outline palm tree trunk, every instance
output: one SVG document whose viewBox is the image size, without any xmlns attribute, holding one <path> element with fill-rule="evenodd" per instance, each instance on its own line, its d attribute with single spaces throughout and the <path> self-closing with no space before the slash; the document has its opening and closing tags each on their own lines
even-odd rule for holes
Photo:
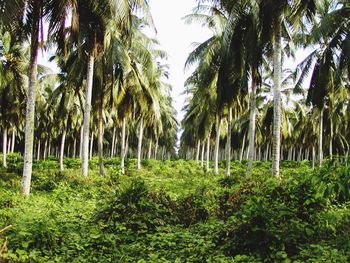
<svg viewBox="0 0 350 263">
<path fill-rule="evenodd" d="M 201 155 L 201 167 L 204 167 L 204 160 L 205 146 L 205 139 L 202 144 Z"/>
<path fill-rule="evenodd" d="M 98 120 L 98 147 L 99 165 L 99 173 L 102 177 L 103 176 L 105 175 L 105 171 L 103 161 L 103 138 L 104 134 L 103 123 L 103 96 L 102 94 L 99 107 Z"/>
<path fill-rule="evenodd" d="M 130 132 L 128 129 L 126 133 L 125 149 L 125 157 L 129 158 L 128 157 L 129 145 L 129 138 Z"/>
<path fill-rule="evenodd" d="M 212 132 L 209 132 L 207 139 L 207 144 L 206 159 L 206 172 L 209 172 L 210 166 L 209 168 L 210 154 L 210 133 Z"/>
<path fill-rule="evenodd" d="M 154 153 L 154 159 L 157 160 L 157 156 L 158 148 L 159 144 L 158 146 L 159 142 L 158 135 L 156 138 L 156 141 Z"/>
<path fill-rule="evenodd" d="M 83 145 L 82 141 L 83 143 L 83 126 L 81 126 L 80 133 L 80 140 L 79 153 L 79 157 L 82 158 L 82 153 Z"/>
<path fill-rule="evenodd" d="M 2 155 L 3 159 L 2 157 L 3 161 L 3 167 L 7 168 L 5 167 L 7 167 L 7 163 L 6 158 L 7 160 L 6 156 L 7 158 L 7 128 L 4 128 L 3 133 L 3 157 Z"/>
<path fill-rule="evenodd" d="M 12 132 L 12 142 L 11 149 L 11 153 L 14 153 L 15 144 L 16 136 L 15 137 L 16 133 L 15 129 L 13 129 Z"/>
<path fill-rule="evenodd" d="M 43 159 L 46 160 L 47 158 L 47 149 L 48 139 L 46 139 L 44 143 L 44 148 Z"/>
<path fill-rule="evenodd" d="M 94 138 L 94 134 L 92 131 L 91 136 L 90 144 L 89 157 L 90 161 L 91 160 L 93 155 L 93 146 Z"/>
<path fill-rule="evenodd" d="M 31 45 L 31 50 L 29 68 L 29 84 L 27 92 L 26 119 L 25 123 L 24 155 L 23 160 L 24 158 L 23 174 L 20 188 L 20 192 L 26 196 L 28 196 L 30 192 L 30 188 L 32 172 L 33 151 L 34 129 L 35 105 L 35 99 L 37 76 L 37 58 L 38 54 L 39 34 L 39 19 L 32 19 Z"/>
<path fill-rule="evenodd" d="M 331 159 L 333 155 L 333 123 L 332 116 L 330 116 L 330 134 L 329 149 L 329 153 Z"/>
<path fill-rule="evenodd" d="M 39 138 L 38 142 L 37 151 L 37 158 L 35 159 L 39 160 L 40 158 L 41 145 L 41 141 Z"/>
<path fill-rule="evenodd" d="M 11 149 L 11 147 L 12 141 L 10 137 L 8 140 L 7 149 L 7 153 L 10 153 Z"/>
<path fill-rule="evenodd" d="M 92 87 L 93 83 L 94 65 L 94 52 L 91 52 L 88 59 L 87 71 L 86 92 L 85 101 L 84 112 L 83 129 L 82 152 L 82 165 L 81 167 L 83 176 L 87 176 L 88 174 L 89 149 L 89 138 L 90 130 L 89 132 L 90 116 L 91 109 Z"/>
<path fill-rule="evenodd" d="M 231 158 L 231 140 L 232 132 L 231 134 L 232 128 L 232 107 L 229 108 L 228 117 L 228 131 L 227 135 L 226 152 L 226 173 L 225 171 L 226 176 L 230 176 Z"/>
<path fill-rule="evenodd" d="M 165 146 L 163 146 L 162 149 L 162 161 L 164 161 L 165 150 Z"/>
<path fill-rule="evenodd" d="M 63 163 L 64 155 L 65 140 L 66 136 L 66 130 L 64 127 L 61 139 L 60 154 L 60 171 L 63 171 L 64 169 Z"/>
<path fill-rule="evenodd" d="M 116 129 L 114 126 L 113 131 L 112 139 L 111 150 L 111 154 L 110 156 L 111 158 L 114 157 L 115 145 Z"/>
<path fill-rule="evenodd" d="M 124 116 L 122 123 L 122 127 L 121 142 L 121 166 L 122 174 L 125 174 L 125 142 L 126 136 L 125 132 L 126 128 L 126 120 Z"/>
<path fill-rule="evenodd" d="M 51 141 L 49 136 L 48 143 L 48 154 L 47 155 L 48 157 L 51 156 Z"/>
<path fill-rule="evenodd" d="M 252 175 L 252 167 L 254 159 L 255 147 L 255 139 L 256 119 L 256 80 L 255 76 L 252 76 L 252 88 L 250 96 L 250 115 L 249 136 L 249 148 L 248 153 L 249 151 L 248 162 L 248 175 Z"/>
<path fill-rule="evenodd" d="M 74 137 L 73 148 L 73 158 L 76 158 L 76 146 L 77 142 L 76 137 Z"/>
<path fill-rule="evenodd" d="M 196 159 L 196 164 L 200 163 L 199 162 L 200 148 L 201 142 L 199 139 L 197 143 Z"/>
<path fill-rule="evenodd" d="M 281 43 L 281 26 L 277 24 L 274 37 L 273 64 L 273 68 L 274 74 L 273 78 L 274 88 L 274 93 L 273 97 L 274 101 L 274 107 L 273 130 L 273 141 L 272 164 L 272 172 L 274 176 L 279 176 L 280 149 L 280 145 L 281 139 L 280 141 L 281 117 L 281 95 L 280 91 L 281 87 L 281 73 L 282 69 L 281 50 L 282 52 Z"/>
<path fill-rule="evenodd" d="M 137 169 L 140 169 L 141 167 L 141 157 L 142 145 L 143 129 L 143 120 L 141 117 L 139 129 L 138 143 L 137 160 Z"/>
<path fill-rule="evenodd" d="M 240 163 L 242 161 L 244 153 L 245 143 L 246 139 L 244 138 L 246 138 L 246 134 L 244 134 L 242 142 L 242 145 L 240 153 Z"/>
<path fill-rule="evenodd" d="M 219 118 L 217 122 L 216 140 L 215 148 L 214 159 L 214 174 L 217 175 L 219 174 L 219 170 L 218 166 L 219 156 L 220 137 L 221 125 L 222 122 L 220 118 Z"/>
<path fill-rule="evenodd" d="M 147 159 L 150 160 L 151 159 L 152 151 L 152 140 L 150 137 L 149 142 L 149 146 L 148 150 Z"/>
<path fill-rule="evenodd" d="M 323 107 L 320 111 L 319 128 L 319 150 L 318 148 L 319 154 L 319 158 L 318 156 L 319 161 L 319 165 L 321 165 L 323 161 L 323 111 L 324 113 Z"/>
</svg>

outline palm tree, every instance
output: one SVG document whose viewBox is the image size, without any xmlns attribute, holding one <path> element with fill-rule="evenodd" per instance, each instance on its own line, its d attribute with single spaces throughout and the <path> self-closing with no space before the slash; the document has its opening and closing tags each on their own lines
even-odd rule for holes
<svg viewBox="0 0 350 263">
<path fill-rule="evenodd" d="M 13 41 L 14 39 L 9 32 L 5 32 L 0 40 L 2 44 L 0 63 L 0 102 L 1 106 L 0 110 L 3 133 L 3 166 L 7 167 L 6 159 L 7 151 L 8 151 L 7 142 L 8 132 L 11 126 L 14 134 L 14 128 L 19 117 L 23 112 L 23 106 L 22 102 L 25 98 L 25 79 L 24 72 L 26 68 L 25 65 L 25 58 L 23 54 L 23 50 L 19 44 Z M 12 136 L 12 145 L 14 145 L 14 136 Z"/>
</svg>

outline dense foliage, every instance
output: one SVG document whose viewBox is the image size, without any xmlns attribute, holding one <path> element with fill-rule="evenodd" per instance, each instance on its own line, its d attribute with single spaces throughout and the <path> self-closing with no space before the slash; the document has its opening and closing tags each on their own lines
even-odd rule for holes
<svg viewBox="0 0 350 263">
<path fill-rule="evenodd" d="M 18 193 L 22 169 L 21 156 L 14 154 L 8 157 L 9 166 L 0 172 L 0 230 L 0 257 L 0 262 L 86 262 L 139 262 L 327 262 L 348 262 L 350 258 L 350 208 L 349 204 L 350 194 L 348 183 L 350 179 L 350 167 L 339 161 L 328 161 L 320 169 L 312 170 L 307 162 L 282 162 L 282 178 L 271 177 L 270 162 L 255 162 L 252 176 L 246 176 L 246 164 L 231 162 L 232 177 L 215 176 L 204 172 L 202 168 L 193 161 L 144 161 L 142 170 L 129 169 L 126 175 L 122 175 L 118 169 L 118 159 L 105 160 L 107 176 L 98 176 L 98 159 L 94 158 L 90 163 L 92 177 L 79 177 L 80 160 L 65 158 L 66 171 L 59 173 L 57 160 L 51 159 L 34 163 L 32 196 L 25 198 Z M 135 160 L 128 160 L 127 167 L 134 167 Z M 223 162 L 220 169 L 224 168 Z"/>
</svg>

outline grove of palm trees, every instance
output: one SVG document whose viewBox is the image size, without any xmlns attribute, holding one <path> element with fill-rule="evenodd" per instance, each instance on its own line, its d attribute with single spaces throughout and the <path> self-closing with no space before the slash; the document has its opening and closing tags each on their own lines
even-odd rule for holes
<svg viewBox="0 0 350 263">
<path fill-rule="evenodd" d="M 0 0 L 0 124 L 2 165 L 0 169 L 0 262 L 350 262 L 350 81 L 350 2 L 346 0 L 193 0 L 193 10 L 182 18 L 182 23 L 199 25 L 212 33 L 209 38 L 194 45 L 183 67 L 188 76 L 181 91 L 186 98 L 183 106 L 176 103 L 171 82 L 172 66 L 168 64 L 170 56 L 157 37 L 157 29 L 149 0 Z M 168 28 L 175 34 L 182 34 L 174 28 Z"/>
</svg>

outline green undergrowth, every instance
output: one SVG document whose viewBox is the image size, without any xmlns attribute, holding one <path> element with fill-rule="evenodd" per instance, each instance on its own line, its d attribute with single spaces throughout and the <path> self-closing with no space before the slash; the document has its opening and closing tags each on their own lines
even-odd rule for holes
<svg viewBox="0 0 350 263">
<path fill-rule="evenodd" d="M 232 177 L 223 177 L 225 164 L 220 162 L 220 177 L 206 172 L 195 161 L 143 161 L 141 171 L 134 169 L 136 160 L 127 160 L 127 175 L 120 174 L 118 159 L 106 159 L 106 176 L 98 176 L 98 160 L 94 158 L 90 161 L 91 169 L 87 178 L 80 176 L 80 161 L 76 159 L 65 159 L 65 172 L 58 172 L 56 158 L 35 162 L 32 183 L 32 191 L 29 198 L 24 198 L 18 193 L 21 177 L 21 158 L 17 155 L 8 155 L 8 169 L 0 169 L 0 230 L 10 226 L 0 233 L 0 262 L 350 262 L 350 193 L 349 189 L 350 167 L 336 161 L 327 161 L 321 169 L 312 170 L 307 162 L 281 162 L 281 178 L 272 177 L 269 162 L 255 162 L 252 176 L 247 176 L 245 163 L 231 162 Z"/>
</svg>

